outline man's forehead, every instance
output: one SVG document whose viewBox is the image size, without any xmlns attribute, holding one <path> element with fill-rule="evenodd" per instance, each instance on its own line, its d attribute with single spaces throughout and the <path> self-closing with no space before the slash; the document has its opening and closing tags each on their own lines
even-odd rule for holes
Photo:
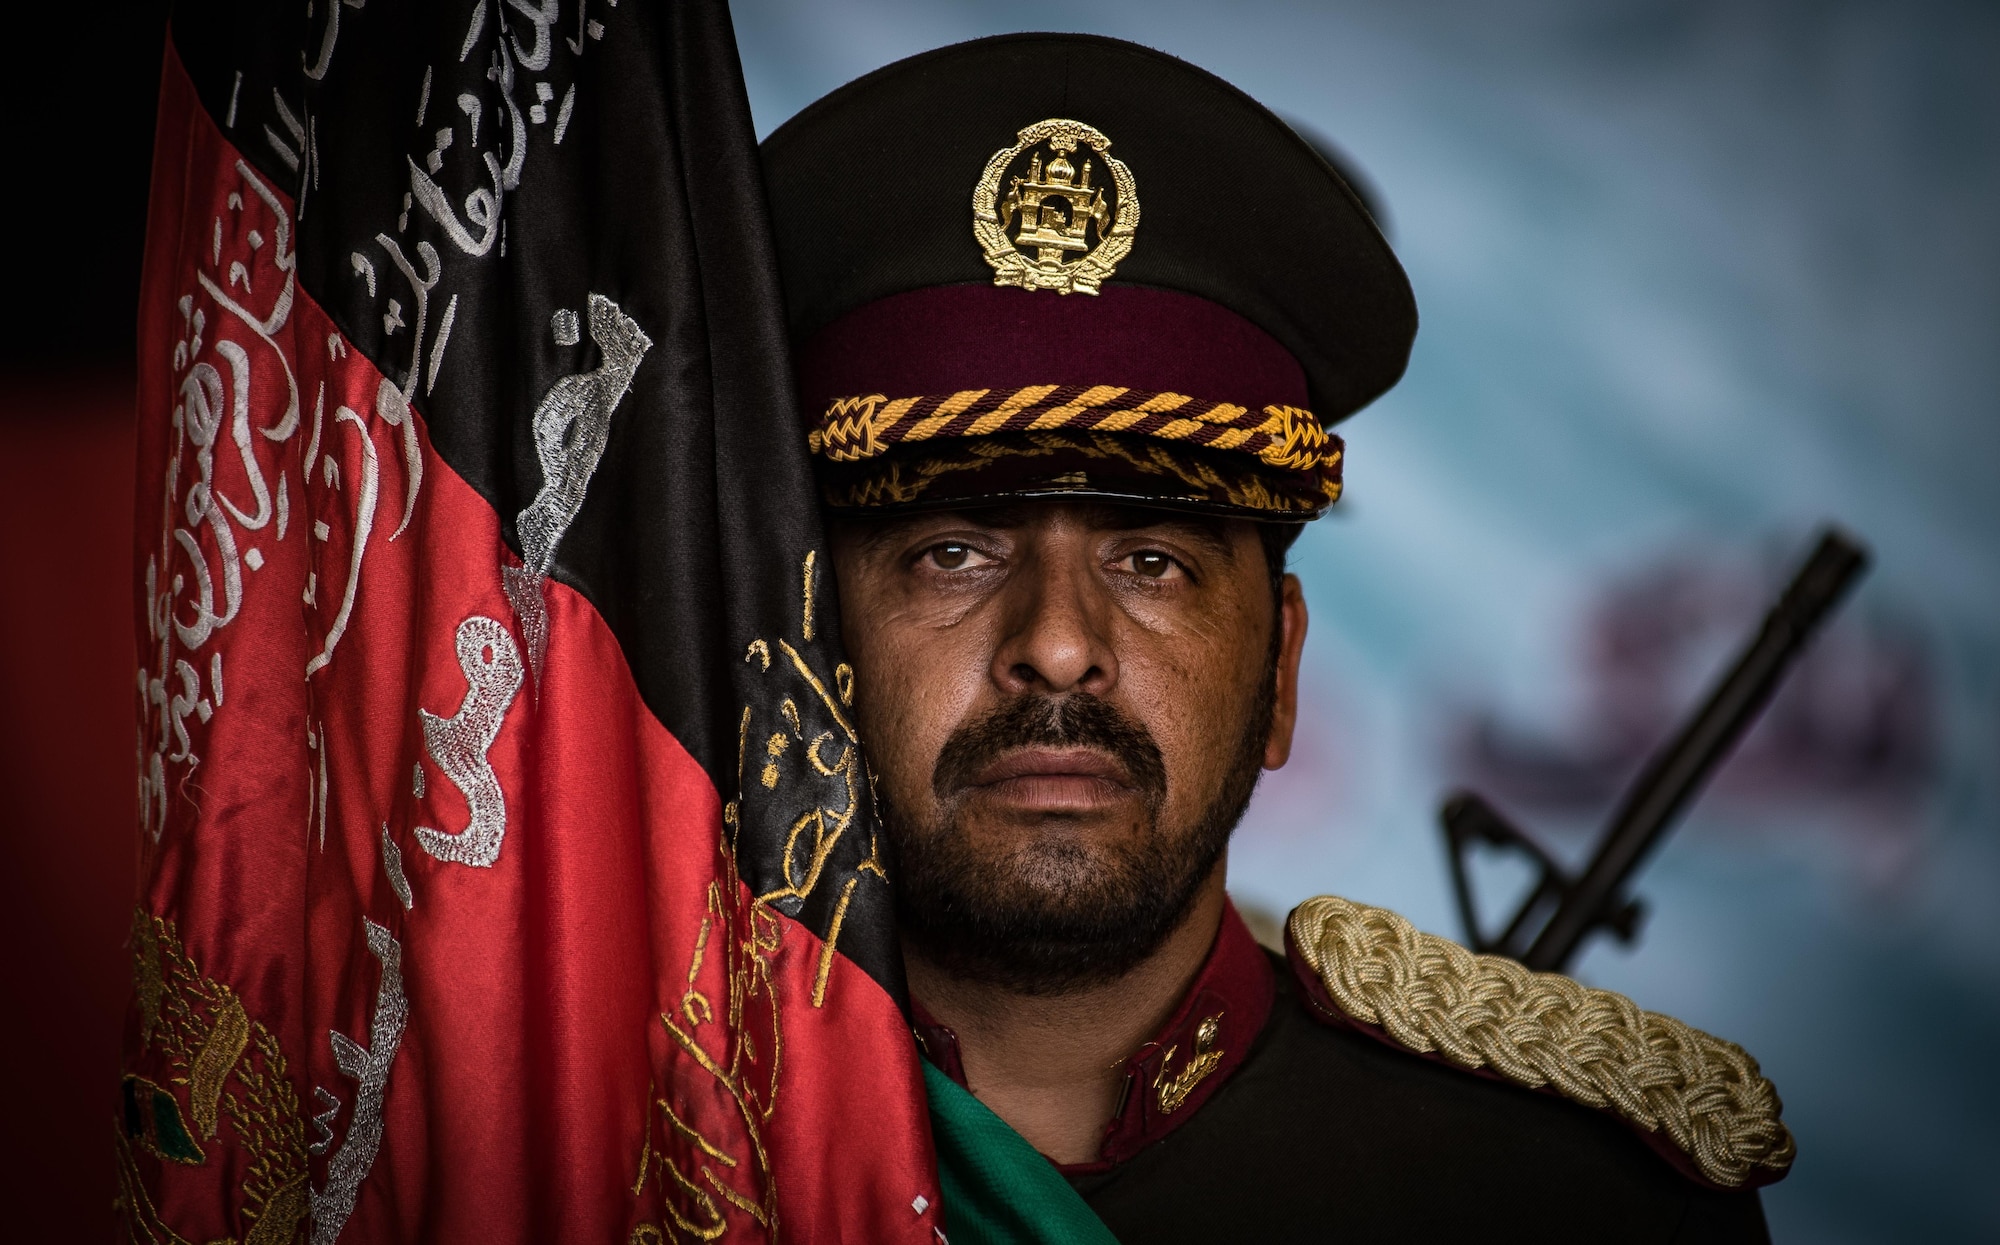
<svg viewBox="0 0 2000 1245">
<path fill-rule="evenodd" d="M 1126 533 L 1148 531 L 1168 533 L 1206 545 L 1224 557 L 1234 557 L 1237 530 L 1247 531 L 1255 525 L 1247 520 L 1099 500 L 1020 499 L 992 504 L 870 517 L 847 513 L 833 515 L 833 526 L 869 547 L 912 533 L 956 527 L 968 527 L 1009 532 L 1058 526 L 1072 526 L 1089 531 Z"/>
</svg>

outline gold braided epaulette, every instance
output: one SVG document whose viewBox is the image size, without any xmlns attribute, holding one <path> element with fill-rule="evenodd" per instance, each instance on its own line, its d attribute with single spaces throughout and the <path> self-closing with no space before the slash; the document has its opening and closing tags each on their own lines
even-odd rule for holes
<svg viewBox="0 0 2000 1245">
<path fill-rule="evenodd" d="M 1420 932 L 1396 913 L 1328 896 L 1305 901 L 1288 918 L 1289 940 L 1347 1019 L 1379 1031 L 1403 1047 L 1470 1069 L 1483 1069 L 1527 1087 L 1549 1090 L 1592 1107 L 1613 1111 L 1647 1133 L 1668 1138 L 1706 1180 L 1725 1189 L 1768 1183 L 1790 1169 L 1796 1143 L 1780 1118 L 1782 1106 L 1774 1087 L 1743 1049 L 1659 1013 L 1642 1010 L 1624 995 L 1588 987 L 1559 974 L 1534 972 L 1503 956 L 1477 955 L 1442 937 Z"/>
</svg>

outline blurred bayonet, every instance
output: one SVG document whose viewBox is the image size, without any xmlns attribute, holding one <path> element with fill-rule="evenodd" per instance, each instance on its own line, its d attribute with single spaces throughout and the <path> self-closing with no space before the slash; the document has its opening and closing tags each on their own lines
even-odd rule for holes
<svg viewBox="0 0 2000 1245">
<path fill-rule="evenodd" d="M 1868 563 L 1866 548 L 1836 529 L 1827 528 L 1742 655 L 1682 729 L 1655 754 L 1624 797 L 1584 871 L 1571 876 L 1540 845 L 1476 794 L 1461 791 L 1448 799 L 1442 810 L 1456 895 L 1469 941 L 1476 950 L 1509 956 L 1539 971 L 1562 971 L 1591 932 L 1603 928 L 1629 943 L 1643 918 L 1643 905 L 1625 895 L 1628 881 L 1721 762 L 1759 716 L 1796 657 Z M 1478 919 L 1467 873 L 1467 853 L 1476 841 L 1527 855 L 1538 870 L 1537 882 L 1503 932 L 1489 938 Z"/>
</svg>

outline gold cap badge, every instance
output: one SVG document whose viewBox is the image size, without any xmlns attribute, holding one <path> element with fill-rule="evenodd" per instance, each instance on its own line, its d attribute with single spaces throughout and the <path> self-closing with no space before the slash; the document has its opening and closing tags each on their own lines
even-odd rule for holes
<svg viewBox="0 0 2000 1245">
<path fill-rule="evenodd" d="M 1134 179 L 1125 164 L 1109 156 L 1110 140 L 1094 128 L 1074 120 L 1048 119 L 1020 130 L 1017 143 L 992 155 L 973 193 L 974 233 L 996 275 L 994 285 L 1094 294 L 1131 250 L 1140 212 Z M 1092 151 L 1105 164 L 1111 183 L 1093 185 Z M 1074 158 L 1080 145 L 1088 149 L 1079 163 Z"/>
</svg>

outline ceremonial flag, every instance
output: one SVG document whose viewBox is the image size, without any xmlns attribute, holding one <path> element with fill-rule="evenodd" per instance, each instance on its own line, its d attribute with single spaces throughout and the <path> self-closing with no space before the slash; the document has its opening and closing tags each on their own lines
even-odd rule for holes
<svg viewBox="0 0 2000 1245">
<path fill-rule="evenodd" d="M 748 110 L 726 8 L 717 0 L 455 0 L 425 3 L 183 3 L 165 57 L 141 312 L 136 624 L 141 884 L 132 930 L 136 991 L 116 1133 L 122 1208 L 135 1239 L 162 1242 L 825 1240 L 933 1242 L 940 1218 L 922 1075 L 904 1017 L 888 890 L 794 398 Z"/>
</svg>

